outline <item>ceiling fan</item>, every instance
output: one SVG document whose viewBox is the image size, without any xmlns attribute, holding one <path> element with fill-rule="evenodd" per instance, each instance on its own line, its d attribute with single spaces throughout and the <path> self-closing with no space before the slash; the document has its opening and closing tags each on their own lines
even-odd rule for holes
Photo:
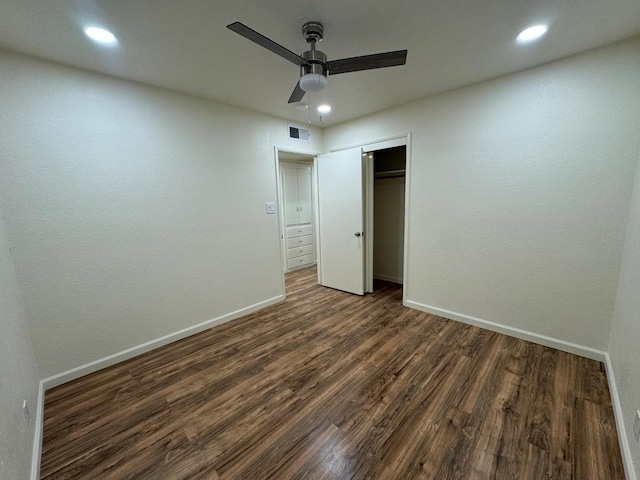
<svg viewBox="0 0 640 480">
<path fill-rule="evenodd" d="M 306 92 L 317 92 L 323 90 L 327 84 L 327 75 L 333 75 L 357 71 L 403 65 L 406 63 L 407 50 L 401 50 L 389 52 L 328 61 L 324 53 L 316 49 L 316 43 L 323 39 L 323 25 L 316 21 L 311 21 L 304 24 L 302 28 L 303 37 L 310 46 L 310 50 L 303 52 L 302 56 L 298 55 L 238 21 L 230 24 L 226 27 L 300 67 L 300 79 L 287 103 L 296 103 L 301 101 Z"/>
</svg>

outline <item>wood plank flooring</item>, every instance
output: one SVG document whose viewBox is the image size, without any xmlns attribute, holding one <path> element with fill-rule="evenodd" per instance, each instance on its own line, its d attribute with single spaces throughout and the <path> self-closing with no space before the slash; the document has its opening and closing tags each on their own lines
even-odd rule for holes
<svg viewBox="0 0 640 480">
<path fill-rule="evenodd" d="M 41 479 L 49 479 L 443 479 L 546 479 L 613 480 L 625 479 L 603 364 L 403 307 L 400 286 L 378 282 L 374 294 L 360 297 L 317 286 L 314 267 L 287 274 L 287 301 L 46 392 Z"/>
</svg>

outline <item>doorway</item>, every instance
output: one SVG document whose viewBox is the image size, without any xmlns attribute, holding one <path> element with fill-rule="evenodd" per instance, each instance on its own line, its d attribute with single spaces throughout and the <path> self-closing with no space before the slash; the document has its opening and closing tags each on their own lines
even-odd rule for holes
<svg viewBox="0 0 640 480">
<path fill-rule="evenodd" d="M 278 172 L 279 200 L 281 224 L 282 254 L 284 261 L 284 272 L 313 265 L 317 263 L 314 189 L 314 157 L 307 154 L 287 152 L 278 150 L 277 155 Z"/>
<path fill-rule="evenodd" d="M 318 282 L 325 286 L 361 295 L 373 291 L 374 276 L 378 279 L 406 285 L 405 274 L 406 226 L 408 187 L 408 175 L 410 134 L 359 147 L 347 148 L 318 156 L 316 161 L 318 228 Z"/>
<path fill-rule="evenodd" d="M 373 195 L 369 196 L 373 198 L 373 232 L 370 258 L 372 256 L 372 278 L 399 284 L 403 284 L 404 255 L 405 189 L 406 179 L 406 145 L 375 151 L 369 154 L 373 165 Z"/>
</svg>

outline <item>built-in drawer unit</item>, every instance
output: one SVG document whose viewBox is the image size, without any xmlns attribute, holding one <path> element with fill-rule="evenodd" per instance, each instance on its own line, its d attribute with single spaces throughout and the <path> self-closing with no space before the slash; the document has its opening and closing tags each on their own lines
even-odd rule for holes
<svg viewBox="0 0 640 480">
<path fill-rule="evenodd" d="M 288 268 L 290 269 L 307 265 L 311 264 L 313 261 L 313 255 L 309 254 L 310 255 L 306 255 L 299 257 L 292 258 L 288 259 L 287 264 Z"/>
<path fill-rule="evenodd" d="M 286 241 L 286 245 L 288 249 L 291 248 L 303 246 L 308 245 L 312 245 L 312 235 L 307 235 L 299 237 L 289 238 Z"/>
<path fill-rule="evenodd" d="M 299 225 L 301 226 L 286 227 L 286 239 L 297 237 L 304 236 L 312 234 L 312 225 Z"/>
<path fill-rule="evenodd" d="M 314 261 L 313 232 L 311 223 L 310 224 L 297 225 L 286 227 L 286 246 L 287 270 L 312 264 Z"/>
<path fill-rule="evenodd" d="M 304 245 L 306 246 L 295 247 L 287 249 L 287 259 L 295 258 L 300 256 L 309 255 L 313 253 L 313 246 L 311 245 Z"/>
</svg>

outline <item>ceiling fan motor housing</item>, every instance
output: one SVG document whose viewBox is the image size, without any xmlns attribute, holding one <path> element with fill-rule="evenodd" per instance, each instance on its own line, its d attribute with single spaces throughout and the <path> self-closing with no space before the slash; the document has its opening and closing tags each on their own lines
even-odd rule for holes
<svg viewBox="0 0 640 480">
<path fill-rule="evenodd" d="M 301 76 L 309 73 L 315 73 L 327 76 L 326 56 L 323 52 L 313 49 L 315 50 L 311 50 L 303 52 L 302 57 L 309 63 L 301 66 Z"/>
<path fill-rule="evenodd" d="M 302 32 L 305 39 L 308 43 L 321 41 L 323 37 L 323 33 L 324 29 L 322 24 L 317 21 L 311 21 L 305 23 L 302 28 Z"/>
</svg>

